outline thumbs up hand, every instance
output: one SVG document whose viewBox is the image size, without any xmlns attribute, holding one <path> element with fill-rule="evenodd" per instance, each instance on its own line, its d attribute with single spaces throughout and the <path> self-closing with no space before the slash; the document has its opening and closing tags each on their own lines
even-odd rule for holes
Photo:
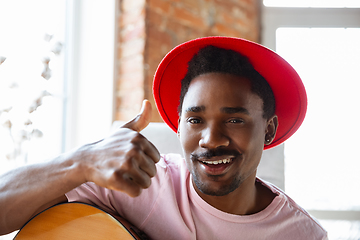
<svg viewBox="0 0 360 240">
<path fill-rule="evenodd" d="M 138 132 L 142 131 L 143 129 L 147 127 L 150 122 L 152 113 L 151 111 L 152 109 L 151 103 L 147 100 L 144 100 L 139 114 L 133 119 L 128 122 L 121 127 L 124 128 L 128 128 Z"/>
<path fill-rule="evenodd" d="M 100 186 L 124 192 L 133 197 L 139 196 L 142 190 L 148 188 L 151 184 L 151 178 L 156 175 L 156 168 L 155 164 L 159 161 L 160 155 L 156 147 L 143 136 L 139 132 L 148 126 L 151 118 L 151 105 L 149 101 L 144 100 L 140 113 L 133 119 L 125 124 L 118 130 L 110 136 L 95 143 L 89 144 L 82 147 L 78 150 L 79 157 L 82 159 L 81 164 L 85 164 L 84 171 L 85 177 L 84 182 L 90 181 L 95 183 Z"/>
</svg>

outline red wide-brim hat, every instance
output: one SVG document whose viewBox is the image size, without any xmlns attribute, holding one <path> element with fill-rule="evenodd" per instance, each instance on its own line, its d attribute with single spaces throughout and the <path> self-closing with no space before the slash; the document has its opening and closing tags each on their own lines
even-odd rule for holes
<svg viewBox="0 0 360 240">
<path fill-rule="evenodd" d="M 282 143 L 297 131 L 305 117 L 307 106 L 307 98 L 304 86 L 299 76 L 292 66 L 275 52 L 259 44 L 240 38 L 216 36 L 218 37 L 205 37 L 192 40 L 179 45 L 170 51 L 161 62 L 158 67 L 154 77 L 153 88 L 153 92 L 157 108 L 163 120 L 173 131 L 177 132 L 179 115 L 177 111 L 179 103 L 181 85 L 181 81 L 187 73 L 188 63 L 198 51 L 206 46 L 211 45 L 222 48 L 234 50 L 247 57 L 257 72 L 259 72 L 267 81 L 272 89 L 275 99 L 275 112 L 278 117 L 279 124 L 275 138 L 270 145 L 264 145 L 264 149 L 268 149 L 276 146 Z"/>
</svg>

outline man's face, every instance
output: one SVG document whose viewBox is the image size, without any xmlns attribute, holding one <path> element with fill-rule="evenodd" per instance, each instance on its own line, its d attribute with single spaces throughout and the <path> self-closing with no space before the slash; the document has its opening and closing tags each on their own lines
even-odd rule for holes
<svg viewBox="0 0 360 240">
<path fill-rule="evenodd" d="M 251 92 L 250 81 L 233 75 L 220 73 L 207 73 L 194 78 L 184 98 L 179 126 L 179 136 L 183 149 L 187 165 L 197 189 L 204 194 L 218 196 L 226 195 L 235 190 L 250 176 L 254 176 L 262 154 L 265 138 L 271 127 L 267 120 L 263 118 L 263 101 L 259 96 Z"/>
</svg>

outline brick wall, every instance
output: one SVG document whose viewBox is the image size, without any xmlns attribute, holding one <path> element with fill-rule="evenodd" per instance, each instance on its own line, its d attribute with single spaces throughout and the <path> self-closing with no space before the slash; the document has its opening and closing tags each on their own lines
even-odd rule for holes
<svg viewBox="0 0 360 240">
<path fill-rule="evenodd" d="M 144 98 L 149 99 L 153 105 L 153 121 L 162 121 L 156 110 L 152 94 L 152 79 L 158 65 L 167 52 L 177 45 L 188 40 L 200 37 L 213 35 L 236 36 L 259 42 L 259 0 L 134 0 L 120 0 L 118 19 L 117 85 L 116 92 L 116 111 L 115 116 L 116 120 L 129 120 L 137 114 Z"/>
</svg>

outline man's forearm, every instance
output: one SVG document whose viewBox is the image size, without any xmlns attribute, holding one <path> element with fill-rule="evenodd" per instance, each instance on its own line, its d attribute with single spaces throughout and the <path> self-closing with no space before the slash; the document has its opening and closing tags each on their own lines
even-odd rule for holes
<svg viewBox="0 0 360 240">
<path fill-rule="evenodd" d="M 64 194 L 82 183 L 80 167 L 69 154 L 59 156 L 53 160 L 46 163 L 37 164 L 16 169 L 0 176 L 0 204 L 1 208 L 0 215 L 0 235 L 8 233 L 20 228 L 35 214 L 55 204 L 66 200 Z"/>
<path fill-rule="evenodd" d="M 97 142 L 85 145 L 74 151 L 61 155 L 50 162 L 28 166 L 14 170 L 0 177 L 0 235 L 18 229 L 37 213 L 61 201 L 67 201 L 64 194 L 85 182 L 93 182 L 102 187 L 127 193 L 131 197 L 137 197 L 142 190 L 150 186 L 152 177 L 156 175 L 156 164 L 160 158 L 160 154 L 154 145 L 143 136 L 139 132 L 147 126 L 151 118 L 151 104 L 146 100 L 140 113 L 135 118 L 107 137 Z"/>
</svg>

